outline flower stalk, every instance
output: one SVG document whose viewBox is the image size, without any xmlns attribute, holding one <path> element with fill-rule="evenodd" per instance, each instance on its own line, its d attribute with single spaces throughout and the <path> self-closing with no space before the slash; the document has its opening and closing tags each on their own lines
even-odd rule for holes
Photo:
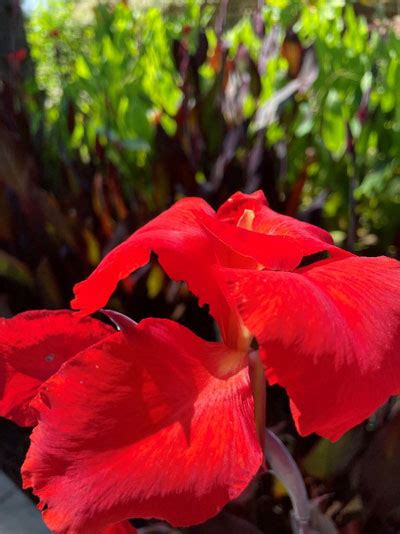
<svg viewBox="0 0 400 534">
<path fill-rule="evenodd" d="M 266 404 L 266 387 L 265 370 L 260 358 L 258 350 L 249 352 L 249 363 L 250 377 L 254 402 L 254 410 L 257 433 L 261 447 L 264 448 L 265 438 Z"/>
<path fill-rule="evenodd" d="M 272 431 L 265 429 L 265 448 L 264 446 L 265 457 L 273 473 L 285 487 L 291 500 L 293 508 L 292 517 L 292 529 L 294 534 L 311 534 L 310 526 L 311 508 L 306 489 L 301 473 L 296 463 L 286 447 L 282 442 Z"/>
</svg>

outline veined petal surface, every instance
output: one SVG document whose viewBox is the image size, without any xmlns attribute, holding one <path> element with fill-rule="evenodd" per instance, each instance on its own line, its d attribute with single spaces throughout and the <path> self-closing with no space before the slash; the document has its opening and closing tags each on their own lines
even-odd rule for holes
<svg viewBox="0 0 400 534">
<path fill-rule="evenodd" d="M 264 271 L 227 270 L 224 274 L 245 324 L 256 337 L 262 348 L 261 354 L 269 377 L 286 388 L 291 399 L 294 417 L 300 433 L 304 435 L 314 432 L 333 440 L 369 416 L 391 396 L 400 392 L 400 262 L 385 257 L 375 258 L 353 257 L 333 262 L 324 261 L 291 273 Z"/>
<path fill-rule="evenodd" d="M 101 322 L 91 318 L 80 318 L 74 313 L 69 310 L 52 311 L 48 310 L 27 311 L 10 319 L 0 318 L 0 415 L 13 421 L 22 426 L 33 426 L 36 421 L 35 415 L 30 408 L 29 404 L 36 394 L 40 385 L 59 369 L 62 364 L 77 353 L 114 332 L 113 328 Z"/>
<path fill-rule="evenodd" d="M 256 473 L 262 462 L 262 452 L 258 443 L 254 420 L 254 409 L 245 354 L 233 351 L 221 344 L 205 342 L 184 327 L 168 320 L 147 319 L 136 325 L 116 333 L 81 353 L 64 365 L 41 389 L 34 402 L 39 422 L 32 435 L 32 443 L 22 470 L 25 488 L 31 486 L 40 499 L 46 524 L 57 534 L 96 534 L 107 525 L 130 517 L 159 518 L 181 526 L 199 523 L 214 515 L 228 502 L 240 494 Z"/>
</svg>

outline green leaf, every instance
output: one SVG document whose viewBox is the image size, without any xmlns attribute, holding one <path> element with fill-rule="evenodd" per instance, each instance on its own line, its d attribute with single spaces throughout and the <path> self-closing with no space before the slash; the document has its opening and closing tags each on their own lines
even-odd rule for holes
<svg viewBox="0 0 400 534">
<path fill-rule="evenodd" d="M 340 100 L 339 95 L 335 89 L 331 89 L 328 94 L 325 105 L 323 114 L 322 133 L 322 138 L 326 147 L 332 154 L 335 159 L 339 159 L 344 153 L 346 149 L 346 139 L 347 135 L 346 128 L 345 119 L 343 115 L 343 104 Z"/>
<path fill-rule="evenodd" d="M 91 72 L 83 56 L 79 55 L 76 59 L 75 67 L 76 71 L 76 74 L 81 78 L 88 80 L 91 78 Z"/>
<path fill-rule="evenodd" d="M 363 442 L 363 432 L 361 428 L 357 427 L 344 435 L 341 439 L 334 443 L 325 439 L 321 439 L 312 449 L 303 461 L 302 465 L 304 470 L 310 475 L 321 480 L 326 480 L 337 474 L 344 471 L 355 455 Z"/>
</svg>

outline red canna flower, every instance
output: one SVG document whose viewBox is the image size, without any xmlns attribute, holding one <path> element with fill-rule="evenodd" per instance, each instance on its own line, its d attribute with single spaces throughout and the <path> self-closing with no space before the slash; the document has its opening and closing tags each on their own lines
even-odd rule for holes
<svg viewBox="0 0 400 534">
<path fill-rule="evenodd" d="M 216 213 L 201 199 L 184 199 L 146 225 L 108 255 L 89 278 L 76 286 L 73 306 L 87 312 L 93 311 L 106 302 L 118 281 L 146 262 L 151 249 L 157 253 L 161 264 L 172 278 L 186 281 L 201 303 L 209 303 L 211 312 L 219 324 L 226 345 L 246 349 L 251 338 L 244 324 L 261 346 L 261 354 L 269 382 L 277 382 L 286 387 L 291 398 L 294 417 L 301 434 L 316 432 L 331 439 L 338 439 L 345 431 L 362 421 L 390 397 L 399 391 L 400 367 L 397 363 L 396 340 L 400 333 L 400 277 L 399 262 L 386 258 L 360 258 L 335 247 L 328 233 L 316 227 L 276 213 L 269 208 L 261 191 L 249 195 L 236 193 Z M 302 258 L 325 250 L 329 258 L 299 269 Z M 104 289 L 100 294 L 94 290 L 100 286 Z"/>
<path fill-rule="evenodd" d="M 230 500 L 241 494 L 263 463 L 255 421 L 253 395 L 248 370 L 250 345 L 253 337 L 258 341 L 267 379 L 287 387 L 296 424 L 301 433 L 317 432 L 334 440 L 361 421 L 399 389 L 400 375 L 395 342 L 400 332 L 400 263 L 387 258 L 359 258 L 334 246 L 328 232 L 271 211 L 261 191 L 252 195 L 236 194 L 215 213 L 206 202 L 194 198 L 184 199 L 143 227 L 103 259 L 91 276 L 76 286 L 73 304 L 83 316 L 104 307 L 118 282 L 149 261 L 151 251 L 155 252 L 163 269 L 175 280 L 185 280 L 202 305 L 207 303 L 221 330 L 223 343 L 205 342 L 183 327 L 169 320 L 147 319 L 138 324 L 110 315 L 122 330 L 109 332 L 64 356 L 64 364 L 41 387 L 31 405 L 38 420 L 22 472 L 25 487 L 31 487 L 39 497 L 45 521 L 56 534 L 97 534 L 130 517 L 157 517 L 181 526 L 202 522 L 216 513 Z M 301 261 L 323 251 L 328 257 L 302 268 Z M 28 337 L 23 346 L 38 347 L 37 339 Z"/>
</svg>

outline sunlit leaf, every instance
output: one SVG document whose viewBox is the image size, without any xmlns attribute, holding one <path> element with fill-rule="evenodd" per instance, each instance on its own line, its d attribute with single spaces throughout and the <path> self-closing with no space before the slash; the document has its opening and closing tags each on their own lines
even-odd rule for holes
<svg viewBox="0 0 400 534">
<path fill-rule="evenodd" d="M 88 65 L 85 60 L 83 56 L 79 55 L 76 59 L 76 66 L 75 64 L 76 70 L 76 74 L 80 77 L 87 80 L 91 78 L 91 72 Z"/>
<path fill-rule="evenodd" d="M 327 149 L 330 150 L 335 158 L 340 158 L 346 150 L 346 139 L 347 135 L 345 119 L 343 115 L 342 103 L 340 100 L 339 95 L 335 89 L 331 89 L 328 94 L 323 111 L 322 136 L 324 142 Z"/>
<path fill-rule="evenodd" d="M 357 453 L 362 444 L 362 438 L 363 436 L 361 428 L 356 428 L 346 434 L 338 441 L 334 442 L 324 439 L 320 439 L 303 461 L 302 465 L 304 470 L 310 475 L 321 480 L 326 480 L 336 474 L 343 472 Z"/>
<path fill-rule="evenodd" d="M 155 263 L 151 269 L 147 279 L 147 291 L 149 298 L 154 298 L 158 295 L 162 288 L 164 283 L 165 277 L 163 270 Z"/>
</svg>

